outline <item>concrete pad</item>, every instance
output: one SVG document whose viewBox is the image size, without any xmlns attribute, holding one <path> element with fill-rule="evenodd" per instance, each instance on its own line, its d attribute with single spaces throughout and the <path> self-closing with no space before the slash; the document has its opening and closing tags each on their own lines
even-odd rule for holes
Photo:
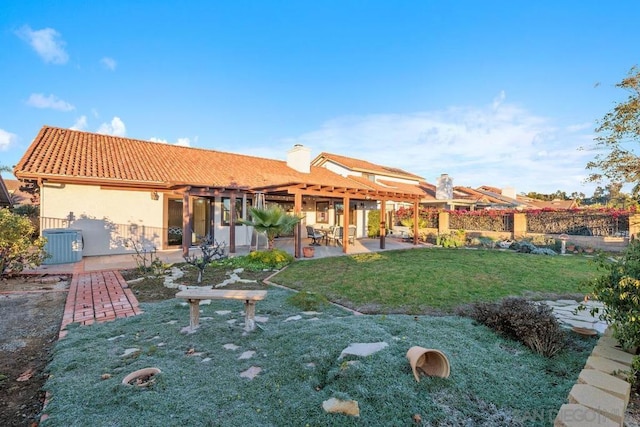
<svg viewBox="0 0 640 427">
<path fill-rule="evenodd" d="M 589 356 L 586 362 L 585 367 L 587 369 L 594 369 L 617 377 L 624 380 L 626 377 L 626 373 L 629 369 L 628 366 L 612 360 L 598 356 Z"/>
<path fill-rule="evenodd" d="M 554 427 L 620 427 L 620 424 L 591 409 L 579 404 L 563 404 L 560 409 L 554 422 Z"/>
<path fill-rule="evenodd" d="M 604 336 L 600 337 L 597 344 L 599 345 L 603 345 L 611 347 L 620 347 L 620 344 L 618 340 L 610 336 Z"/>
<path fill-rule="evenodd" d="M 621 350 L 606 346 L 600 345 L 596 345 L 593 350 L 592 353 L 593 356 L 598 356 L 602 357 L 627 365 L 628 369 L 630 367 L 633 361 L 633 355 Z"/>
<path fill-rule="evenodd" d="M 625 407 L 628 405 L 631 387 L 629 383 L 611 375 L 592 369 L 585 369 L 580 372 L 578 379 L 579 383 L 590 385 L 600 389 L 625 401 Z"/>
<path fill-rule="evenodd" d="M 625 409 L 625 404 L 624 400 L 620 399 L 597 388 L 586 384 L 575 384 L 571 390 L 568 397 L 569 403 L 576 403 L 590 408 L 621 425 L 624 421 Z"/>
</svg>

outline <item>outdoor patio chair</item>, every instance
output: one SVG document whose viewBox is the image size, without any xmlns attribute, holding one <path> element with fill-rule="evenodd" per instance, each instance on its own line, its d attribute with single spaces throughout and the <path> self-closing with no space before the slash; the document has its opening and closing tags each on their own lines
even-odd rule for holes
<svg viewBox="0 0 640 427">
<path fill-rule="evenodd" d="M 342 244 L 342 238 L 343 234 L 342 231 L 342 227 L 338 226 L 334 226 L 336 227 L 332 227 L 332 228 L 326 236 L 327 240 L 327 244 L 328 242 L 329 241 L 333 241 L 335 245 L 336 244 Z"/>
<path fill-rule="evenodd" d="M 311 245 L 320 245 L 319 241 L 321 241 L 325 237 L 322 233 L 315 231 L 311 225 L 307 225 L 306 227 L 307 233 L 307 237 L 312 239 Z"/>
<path fill-rule="evenodd" d="M 348 231 L 348 241 L 350 244 L 354 244 L 355 243 L 356 231 L 356 227 L 354 226 L 349 226 Z"/>
</svg>

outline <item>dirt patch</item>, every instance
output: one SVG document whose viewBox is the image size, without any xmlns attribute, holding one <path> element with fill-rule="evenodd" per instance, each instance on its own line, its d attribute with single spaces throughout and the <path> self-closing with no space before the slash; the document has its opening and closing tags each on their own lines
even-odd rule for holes
<svg viewBox="0 0 640 427">
<path fill-rule="evenodd" d="M 58 336 L 69 284 L 69 278 L 65 276 L 21 276 L 14 278 L 0 281 L 0 365 L 0 424 L 4 426 L 26 426 L 37 425 L 44 400 L 43 386 L 47 378 L 45 369 L 51 359 L 51 351 Z"/>
</svg>

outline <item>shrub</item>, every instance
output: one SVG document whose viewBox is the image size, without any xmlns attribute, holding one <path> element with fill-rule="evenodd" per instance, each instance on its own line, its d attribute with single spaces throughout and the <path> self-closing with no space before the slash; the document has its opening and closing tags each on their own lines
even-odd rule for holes
<svg viewBox="0 0 640 427">
<path fill-rule="evenodd" d="M 380 211 L 376 210 L 372 210 L 368 212 L 368 222 L 367 231 L 368 237 L 379 237 L 380 233 Z"/>
<path fill-rule="evenodd" d="M 222 262 L 223 264 L 238 267 L 242 267 L 249 271 L 274 270 L 280 269 L 291 263 L 294 258 L 286 252 L 280 249 L 271 249 L 273 250 L 258 251 L 254 251 L 245 256 L 231 258 Z"/>
<path fill-rule="evenodd" d="M 437 244 L 442 246 L 446 248 L 457 247 L 461 247 L 465 245 L 466 235 L 464 230 L 456 230 L 458 231 L 453 231 L 449 234 L 439 235 L 437 239 Z"/>
<path fill-rule="evenodd" d="M 534 351 L 550 358 L 565 346 L 565 335 L 562 330 L 550 307 L 544 304 L 533 303 L 522 298 L 507 298 L 498 303 L 479 303 L 473 304 L 467 315 L 477 321 L 489 327 L 504 336 L 521 342 Z"/>
<path fill-rule="evenodd" d="M 304 291 L 295 293 L 287 298 L 287 302 L 292 305 L 299 308 L 304 311 L 316 311 L 329 304 L 327 298 L 320 294 L 314 292 Z"/>
<path fill-rule="evenodd" d="M 43 248 L 47 239 L 39 238 L 31 239 L 35 229 L 32 223 L 28 218 L 12 213 L 7 209 L 0 209 L 0 276 L 17 273 L 21 272 L 25 267 L 34 267 L 40 265 L 47 255 Z"/>
<path fill-rule="evenodd" d="M 187 263 L 198 268 L 198 274 L 197 283 L 202 283 L 202 277 L 206 268 L 212 261 L 226 258 L 226 243 L 218 243 L 212 236 L 206 236 L 201 239 L 201 241 L 199 245 L 200 253 L 199 255 L 188 255 L 183 257 Z"/>
<path fill-rule="evenodd" d="M 594 290 L 586 297 L 600 301 L 605 305 L 603 310 L 596 308 L 591 309 L 592 316 L 598 314 L 600 319 L 612 324 L 615 338 L 626 348 L 640 346 L 640 241 L 632 241 L 622 256 L 620 260 L 615 260 L 600 254 L 596 259 L 600 269 L 605 273 L 588 283 Z M 587 308 L 583 305 L 579 309 L 584 310 Z"/>
</svg>

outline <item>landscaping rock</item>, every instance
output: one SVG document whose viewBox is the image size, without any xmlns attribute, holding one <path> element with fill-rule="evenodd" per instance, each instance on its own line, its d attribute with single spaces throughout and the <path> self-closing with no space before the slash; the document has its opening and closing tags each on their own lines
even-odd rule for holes
<svg viewBox="0 0 640 427">
<path fill-rule="evenodd" d="M 262 370 L 261 368 L 256 366 L 253 366 L 248 369 L 240 374 L 241 377 L 250 379 L 251 380 L 255 378 Z"/>
<path fill-rule="evenodd" d="M 359 417 L 359 406 L 357 401 L 353 400 L 342 400 L 334 398 L 331 398 L 325 401 L 324 401 L 322 405 L 325 412 L 330 413 L 339 413 L 351 416 Z"/>
<path fill-rule="evenodd" d="M 240 360 L 249 359 L 253 357 L 255 355 L 255 351 L 245 351 L 237 358 Z"/>
<path fill-rule="evenodd" d="M 340 355 L 338 359 L 340 359 L 347 355 L 351 355 L 364 357 L 375 353 L 387 347 L 389 343 L 383 342 L 378 342 L 376 343 L 353 343 L 343 350 Z"/>
<path fill-rule="evenodd" d="M 240 347 L 234 344 L 230 343 L 228 344 L 226 344 L 222 347 L 228 350 L 236 350 Z"/>
</svg>

